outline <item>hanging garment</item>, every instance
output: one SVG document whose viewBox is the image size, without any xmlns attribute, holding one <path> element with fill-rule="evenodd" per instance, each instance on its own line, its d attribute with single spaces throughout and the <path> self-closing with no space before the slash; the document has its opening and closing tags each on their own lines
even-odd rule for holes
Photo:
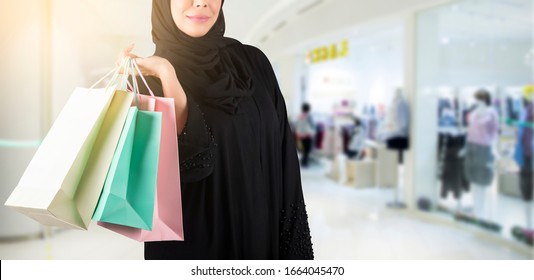
<svg viewBox="0 0 534 280">
<path fill-rule="evenodd" d="M 325 132 L 325 125 L 322 123 L 318 123 L 316 127 L 317 127 L 317 130 L 315 140 L 315 148 L 320 150 L 321 148 L 322 150 L 324 136 Z"/>
<path fill-rule="evenodd" d="M 337 131 L 335 127 L 336 126 L 331 125 L 325 127 L 323 141 L 322 146 L 320 151 L 323 156 L 330 158 L 334 158 L 337 153 L 336 145 L 338 137 L 336 137 Z"/>
<path fill-rule="evenodd" d="M 387 149 L 398 150 L 398 161 L 401 165 L 404 161 L 403 156 L 403 151 L 409 148 L 409 130 L 410 116 L 409 107 L 407 102 L 401 94 L 397 94 L 393 100 L 388 110 L 383 130 L 383 137 L 385 137 Z"/>
<path fill-rule="evenodd" d="M 407 137 L 394 137 L 386 140 L 386 145 L 388 149 L 399 150 L 405 150 L 409 148 L 409 138 Z"/>
<path fill-rule="evenodd" d="M 407 138 L 409 134 L 410 114 L 409 107 L 407 102 L 401 95 L 397 95 L 393 100 L 388 109 L 383 130 L 385 140 L 386 139 L 401 137 Z"/>
<path fill-rule="evenodd" d="M 466 151 L 464 165 L 464 170 L 467 180 L 471 183 L 483 186 L 490 186 L 494 176 L 494 161 L 495 159 L 490 146 L 477 144 L 468 142 L 466 146 Z"/>
<path fill-rule="evenodd" d="M 442 116 L 444 111 L 447 109 L 452 110 L 453 108 L 451 101 L 449 98 L 439 98 L 438 101 L 438 118 Z"/>
<path fill-rule="evenodd" d="M 521 111 L 518 128 L 517 138 L 514 157 L 519 166 L 522 167 L 524 164 L 523 158 L 524 160 L 525 155 L 534 155 L 534 129 L 532 126 L 534 123 L 534 102 L 524 102 L 526 103 L 523 110 Z"/>
<path fill-rule="evenodd" d="M 366 137 L 365 133 L 365 129 L 361 126 L 355 126 L 351 129 L 346 154 L 349 159 L 354 159 L 358 160 L 363 158 L 365 155 L 365 141 Z"/>
<path fill-rule="evenodd" d="M 506 103 L 506 116 L 510 119 L 514 121 L 518 121 L 519 119 L 520 110 L 518 109 L 521 107 L 517 106 L 517 102 L 511 96 L 507 96 L 505 101 Z"/>
<path fill-rule="evenodd" d="M 378 120 L 374 117 L 372 117 L 368 119 L 366 125 L 365 124 L 367 134 L 367 138 L 371 140 L 376 140 L 377 138 L 377 134 Z"/>
<path fill-rule="evenodd" d="M 471 143 L 482 145 L 491 146 L 496 139 L 498 131 L 499 124 L 498 115 L 495 109 L 491 107 L 487 107 L 485 108 L 476 108 L 469 114 L 468 119 L 468 136 L 467 141 Z"/>
<path fill-rule="evenodd" d="M 441 182 L 441 197 L 446 198 L 451 192 L 457 200 L 461 197 L 462 191 L 469 191 L 469 183 L 464 173 L 464 158 L 461 154 L 460 151 L 465 148 L 466 142 L 466 135 L 458 135 L 440 134 L 439 137 L 439 145 L 438 143 L 440 158 L 440 171 L 439 178 Z"/>
<path fill-rule="evenodd" d="M 353 127 L 353 125 L 345 125 L 341 127 L 341 131 L 342 145 L 343 153 L 347 153 L 349 149 L 349 144 L 351 139 Z"/>
<path fill-rule="evenodd" d="M 534 177 L 534 166 L 533 162 L 534 154 L 534 129 L 532 125 L 534 122 L 534 105 L 532 101 L 525 102 L 524 108 L 521 112 L 519 119 L 520 121 L 514 157 L 520 168 L 520 187 L 523 199 L 526 201 L 532 201 L 534 184 L 533 175 Z"/>
<path fill-rule="evenodd" d="M 357 152 L 362 151 L 365 147 L 365 132 L 364 128 L 360 126 L 361 127 L 354 127 L 351 134 L 348 146 L 348 151 L 351 152 Z"/>
<path fill-rule="evenodd" d="M 534 174 L 533 170 L 534 166 L 533 162 L 534 158 L 531 156 L 525 155 L 523 160 L 524 164 L 520 169 L 520 187 L 523 200 L 528 202 L 533 200 L 534 179 L 533 181 Z"/>
</svg>

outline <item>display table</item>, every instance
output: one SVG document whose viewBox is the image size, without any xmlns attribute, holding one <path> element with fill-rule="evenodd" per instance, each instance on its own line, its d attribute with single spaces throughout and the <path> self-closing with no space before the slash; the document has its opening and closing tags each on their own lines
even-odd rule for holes
<svg viewBox="0 0 534 280">
<path fill-rule="evenodd" d="M 382 187 L 397 187 L 398 183 L 398 152 L 393 150 L 388 150 L 384 143 L 373 141 L 367 140 L 366 145 L 371 152 L 370 152 L 376 162 L 375 167 L 375 186 Z"/>
<path fill-rule="evenodd" d="M 376 179 L 375 171 L 376 161 L 372 160 L 365 160 L 361 161 L 355 160 L 347 160 L 347 185 L 358 188 L 372 187 L 375 186 Z"/>
</svg>

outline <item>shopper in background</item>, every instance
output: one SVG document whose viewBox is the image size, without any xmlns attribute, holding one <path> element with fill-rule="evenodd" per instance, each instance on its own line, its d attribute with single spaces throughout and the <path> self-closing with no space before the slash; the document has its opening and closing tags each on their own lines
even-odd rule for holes
<svg viewBox="0 0 534 280">
<path fill-rule="evenodd" d="M 350 138 L 347 150 L 347 157 L 350 159 L 362 159 L 364 155 L 365 143 L 366 137 L 366 133 L 361 120 L 359 117 L 354 117 L 354 126 L 352 129 Z"/>
<path fill-rule="evenodd" d="M 311 108 L 310 103 L 303 103 L 301 109 L 301 113 L 295 123 L 295 131 L 297 138 L 300 142 L 302 146 L 302 153 L 303 153 L 301 161 L 302 167 L 308 167 L 309 163 L 310 154 L 312 150 L 313 144 L 313 140 L 315 137 L 316 131 L 314 123 L 310 114 Z"/>
<path fill-rule="evenodd" d="M 221 0 L 153 0 L 152 5 L 152 35 L 156 48 L 154 56 L 142 58 L 131 53 L 132 45 L 119 55 L 119 61 L 126 56 L 134 57 L 143 75 L 149 76 L 149 85 L 156 95 L 174 98 L 176 107 L 183 213 L 184 241 L 145 242 L 145 259 L 310 259 L 314 257 L 301 183 L 299 165 L 294 139 L 288 123 L 285 103 L 269 60 L 258 48 L 245 45 L 234 39 L 224 37 L 225 23 Z"/>
</svg>

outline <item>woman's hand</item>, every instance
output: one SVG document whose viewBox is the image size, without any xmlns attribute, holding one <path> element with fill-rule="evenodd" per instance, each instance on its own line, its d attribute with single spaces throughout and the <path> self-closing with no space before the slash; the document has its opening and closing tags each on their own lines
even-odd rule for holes
<svg viewBox="0 0 534 280">
<path fill-rule="evenodd" d="M 178 134 L 181 134 L 188 116 L 187 105 L 187 97 L 176 75 L 175 69 L 167 59 L 160 57 L 154 56 L 143 58 L 131 53 L 135 45 L 132 44 L 119 53 L 116 63 L 119 67 L 126 57 L 133 58 L 143 76 L 154 76 L 160 79 L 163 91 L 163 95 L 174 99 L 176 119 L 176 126 Z M 135 69 L 136 74 L 139 74 L 137 69 Z"/>
<path fill-rule="evenodd" d="M 131 44 L 119 53 L 116 61 L 116 65 L 120 66 L 121 62 L 127 57 L 133 58 L 140 70 L 143 76 L 154 76 L 160 78 L 169 77 L 175 76 L 174 68 L 170 62 L 166 59 L 161 57 L 155 56 L 148 57 L 144 58 L 138 56 L 132 53 L 133 47 L 134 49 L 134 44 Z M 138 74 L 136 68 L 136 74 Z"/>
<path fill-rule="evenodd" d="M 117 67 L 120 66 L 123 61 L 126 57 L 137 58 L 138 56 L 130 52 L 133 50 L 133 49 L 135 45 L 133 44 L 131 44 L 120 52 L 118 55 L 116 60 L 115 63 Z"/>
</svg>

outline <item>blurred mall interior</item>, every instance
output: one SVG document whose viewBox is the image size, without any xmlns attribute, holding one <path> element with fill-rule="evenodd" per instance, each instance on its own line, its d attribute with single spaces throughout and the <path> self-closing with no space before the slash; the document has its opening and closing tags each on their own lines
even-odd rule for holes
<svg viewBox="0 0 534 280">
<path fill-rule="evenodd" d="M 316 259 L 417 259 L 534 259 L 534 204 L 532 200 L 533 182 L 534 0 L 227 0 L 225 4 L 226 35 L 258 47 L 269 57 L 278 78 L 298 146 L 304 191 Z M 42 139 L 76 87 L 88 87 L 113 68 L 118 51 L 135 42 L 134 53 L 147 57 L 155 51 L 151 39 L 150 0 L 0 0 L 0 78 L 0 127 L 0 259 L 143 259 L 143 245 L 93 224 L 85 231 L 45 227 L 3 205 L 15 187 Z M 303 104 L 309 104 L 309 112 L 302 113 Z"/>
</svg>

